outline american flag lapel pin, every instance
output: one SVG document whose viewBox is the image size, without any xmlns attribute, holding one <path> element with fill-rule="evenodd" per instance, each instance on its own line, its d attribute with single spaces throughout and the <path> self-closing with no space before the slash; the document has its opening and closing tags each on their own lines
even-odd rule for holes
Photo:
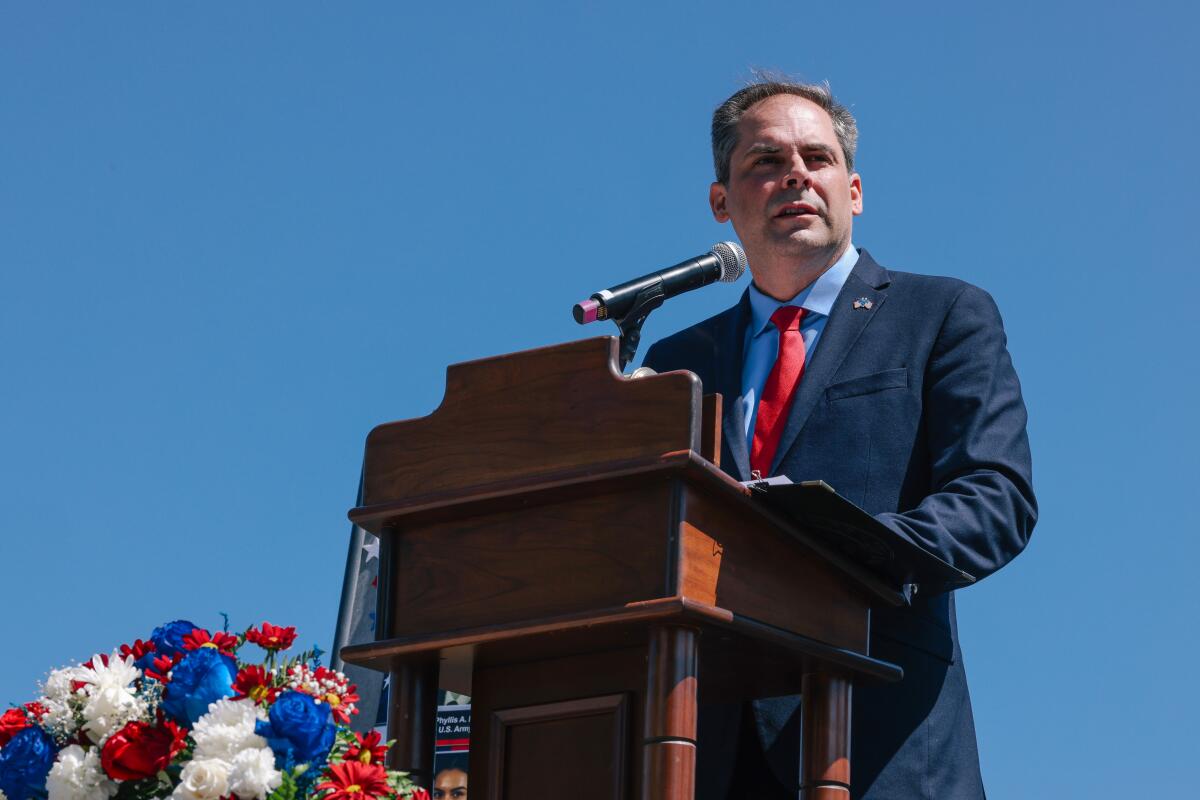
<svg viewBox="0 0 1200 800">
<path fill-rule="evenodd" d="M 853 302 L 853 309 L 858 310 L 862 309 L 865 310 L 870 310 L 874 303 L 866 296 L 855 299 Z"/>
</svg>

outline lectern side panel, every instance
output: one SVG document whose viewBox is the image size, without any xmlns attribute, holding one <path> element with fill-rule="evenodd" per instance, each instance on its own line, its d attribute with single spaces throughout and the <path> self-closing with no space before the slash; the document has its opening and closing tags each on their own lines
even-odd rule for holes
<svg viewBox="0 0 1200 800">
<path fill-rule="evenodd" d="M 529 506 L 498 508 L 490 512 L 395 531 L 391 549 L 394 554 L 390 637 L 402 637 L 547 618 L 666 596 L 671 489 L 668 481 L 656 481 L 634 489 Z"/>
<path fill-rule="evenodd" d="M 866 595 L 848 585 L 843 575 L 796 539 L 745 514 L 736 504 L 726 503 L 688 487 L 681 526 L 680 585 L 682 595 L 838 647 L 866 654 L 869 604 Z"/>
</svg>

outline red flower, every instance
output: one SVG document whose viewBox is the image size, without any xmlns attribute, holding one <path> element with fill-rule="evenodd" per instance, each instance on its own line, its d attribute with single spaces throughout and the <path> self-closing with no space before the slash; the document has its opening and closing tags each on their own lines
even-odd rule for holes
<svg viewBox="0 0 1200 800">
<path fill-rule="evenodd" d="M 140 660 L 143 656 L 156 651 L 156 645 L 151 641 L 147 642 L 137 638 L 132 646 L 126 644 L 122 644 L 119 649 L 120 654 L 124 657 L 132 656 L 136 660 Z"/>
<path fill-rule="evenodd" d="M 18 708 L 10 708 L 0 716 L 0 748 L 8 743 L 19 731 L 32 725 L 25 710 Z"/>
<path fill-rule="evenodd" d="M 233 656 L 239 640 L 235 635 L 223 632 L 211 634 L 206 630 L 201 628 L 196 628 L 182 638 L 184 650 L 190 651 L 205 647 L 214 648 L 227 655 Z"/>
<path fill-rule="evenodd" d="M 280 689 L 272 686 L 264 667 L 257 665 L 244 667 L 239 671 L 234 682 L 233 687 L 238 698 L 248 697 L 256 703 L 261 704 L 273 702 Z"/>
<path fill-rule="evenodd" d="M 354 704 L 361 699 L 356 690 L 356 685 L 350 684 L 344 680 L 334 683 L 325 693 L 316 698 L 327 703 L 330 707 L 333 717 L 342 724 L 348 725 L 352 714 L 358 714 L 359 710 Z M 320 679 L 320 670 L 318 670 L 318 679 Z"/>
<path fill-rule="evenodd" d="M 169 682 L 169 674 L 173 667 L 181 661 L 183 657 L 183 652 L 177 652 L 171 655 L 161 655 L 154 658 L 152 669 L 146 669 L 144 674 L 148 677 L 165 684 Z"/>
<path fill-rule="evenodd" d="M 25 710 L 39 720 L 44 716 L 49 713 L 49 709 L 39 702 L 34 701 L 29 703 L 24 704 Z"/>
<path fill-rule="evenodd" d="M 266 650 L 274 651 L 285 650 L 291 647 L 296 638 L 296 627 L 279 627 L 264 621 L 259 629 L 250 628 L 246 633 L 246 639 Z"/>
<path fill-rule="evenodd" d="M 387 773 L 383 766 L 372 764 L 366 764 L 356 761 L 348 761 L 328 767 L 326 775 L 329 779 L 316 785 L 315 789 L 331 791 L 323 800 L 368 800 L 393 794 L 387 782 Z"/>
<path fill-rule="evenodd" d="M 289 683 L 293 688 L 329 705 L 334 718 L 341 724 L 349 724 L 351 715 L 360 713 L 355 704 L 360 698 L 356 685 L 350 683 L 343 673 L 324 667 L 319 667 L 313 670 L 302 663 L 289 668 L 288 675 Z"/>
<path fill-rule="evenodd" d="M 345 756 L 345 761 L 356 761 L 366 764 L 378 763 L 382 764 L 386 756 L 387 750 L 386 745 L 381 744 L 381 737 L 378 731 L 371 731 L 365 737 L 361 734 L 355 732 L 356 744 L 350 746 Z"/>
<path fill-rule="evenodd" d="M 170 720 L 165 720 L 156 725 L 135 721 L 127 724 L 108 739 L 102 748 L 101 763 L 105 773 L 111 778 L 117 780 L 137 780 L 152 777 L 169 765 L 174 756 L 186 747 L 186 732 Z"/>
<path fill-rule="evenodd" d="M 416 786 L 408 797 L 408 800 L 430 800 L 430 795 L 428 791 L 422 787 Z"/>
</svg>

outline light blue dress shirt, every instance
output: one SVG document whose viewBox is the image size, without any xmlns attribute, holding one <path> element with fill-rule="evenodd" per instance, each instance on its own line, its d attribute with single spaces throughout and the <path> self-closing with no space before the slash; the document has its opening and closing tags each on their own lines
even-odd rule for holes
<svg viewBox="0 0 1200 800">
<path fill-rule="evenodd" d="M 779 301 L 761 292 L 752 283 L 748 291 L 751 308 L 751 321 L 745 334 L 741 401 L 747 442 L 752 442 L 757 408 L 762 391 L 777 358 L 780 332 L 769 319 L 778 307 L 786 305 L 800 306 L 806 309 L 800 328 L 805 345 L 806 364 L 812 358 L 835 301 L 859 256 L 852 242 L 843 255 L 811 284 L 789 301 Z"/>
</svg>

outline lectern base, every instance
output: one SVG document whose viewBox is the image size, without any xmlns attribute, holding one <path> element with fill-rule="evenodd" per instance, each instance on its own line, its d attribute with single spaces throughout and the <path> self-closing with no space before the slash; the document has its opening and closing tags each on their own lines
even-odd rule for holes
<svg viewBox="0 0 1200 800">
<path fill-rule="evenodd" d="M 472 698 L 471 782 L 473 797 L 500 800 L 563 796 L 585 800 L 693 800 L 695 789 L 699 673 L 703 636 L 726 647 L 723 630 L 689 626 L 673 620 L 625 629 L 626 646 L 614 649 L 610 636 L 596 636 L 599 650 L 551 656 L 542 647 L 530 646 L 526 658 L 516 657 L 510 649 L 502 659 L 476 661 L 470 690 Z M 796 672 L 794 681 L 805 693 L 802 767 L 804 800 L 849 800 L 850 678 L 828 671 Z M 421 716 L 431 719 L 428 659 L 401 662 L 391 671 L 394 688 L 388 737 L 396 739 L 397 768 L 410 770 L 426 786 L 431 752 L 429 725 L 420 723 Z M 745 671 L 751 673 L 769 661 L 747 646 Z M 726 685 L 716 700 L 728 700 L 732 685 Z"/>
</svg>

